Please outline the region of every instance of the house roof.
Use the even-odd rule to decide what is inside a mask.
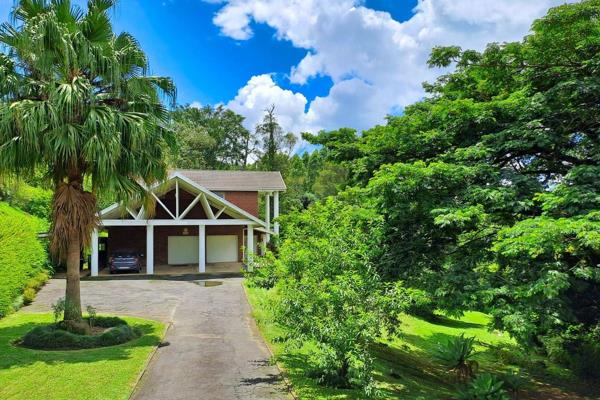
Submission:
[[[279,171],[240,171],[218,170],[176,170],[172,173],[177,173],[208,189],[212,191],[282,191],[286,190],[286,186]]]

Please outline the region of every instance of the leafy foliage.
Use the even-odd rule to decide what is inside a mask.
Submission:
[[[35,293],[48,278],[45,268],[47,256],[45,250],[37,236],[44,223],[37,218],[28,215],[21,211],[15,209],[0,201],[0,317],[4,316],[20,305],[19,296],[25,294],[26,298],[20,301],[26,302],[31,301]]]
[[[171,114],[173,131],[178,145],[171,154],[171,164],[178,168],[205,169],[218,169],[241,168],[246,166],[256,147],[256,138],[242,125],[244,118],[236,113],[221,106],[215,107],[206,106],[201,109],[189,106],[185,107],[179,106]]]
[[[58,349],[65,350],[86,349],[100,347],[111,346],[125,343],[141,336],[141,332],[137,329],[131,327],[123,320],[118,318],[97,316],[95,319],[96,326],[110,328],[97,335],[85,335],[73,333],[62,329],[60,324],[56,324],[36,327],[24,335],[21,342],[23,346],[34,349]]]
[[[379,237],[377,220],[374,215],[363,209],[331,200],[312,205],[306,212],[292,214],[286,217],[283,223],[285,233],[279,251],[281,264],[285,267],[285,272],[275,288],[281,295],[276,306],[276,320],[292,332],[290,336],[302,341],[310,341],[316,343],[318,351],[313,354],[314,375],[322,383],[338,387],[358,386],[363,389],[366,396],[373,395],[372,376],[372,361],[368,351],[370,345],[375,341],[386,321],[382,306],[381,285],[373,263]]]
[[[488,373],[477,375],[469,384],[467,389],[460,391],[456,398],[460,400],[508,400],[510,399],[503,388],[504,382],[493,375]]]
[[[53,256],[67,263],[67,295],[76,306],[74,314],[65,315],[66,319],[81,320],[78,268],[81,248],[89,244],[92,230],[96,225],[96,191],[112,192],[118,200],[145,199],[149,210],[151,205],[141,183],[150,184],[165,177],[166,171],[165,155],[167,146],[173,143],[172,136],[167,127],[169,113],[161,100],[168,98],[174,103],[176,91],[172,81],[168,78],[147,75],[148,60],[136,39],[127,33],[114,34],[109,16],[110,11],[116,4],[116,0],[89,0],[86,13],[69,1],[41,1],[19,0],[13,10],[13,24],[5,23],[0,27],[0,41],[6,50],[0,57],[0,174],[33,175],[39,169],[54,187],[51,238]],[[91,192],[84,189],[85,181],[90,182]]]
[[[323,146],[328,160],[350,169],[350,181],[369,198],[366,207],[374,207],[383,218],[383,254],[376,265],[384,279],[394,282],[400,280],[428,293],[438,309],[458,315],[466,310],[478,309],[492,314],[494,327],[506,330],[523,344],[553,354],[561,354],[564,363],[583,354],[582,349],[597,340],[600,304],[600,237],[597,224],[600,201],[600,126],[598,121],[600,98],[600,0],[588,0],[552,8],[547,15],[533,23],[531,34],[519,42],[489,44],[482,53],[453,46],[433,49],[429,63],[434,67],[453,67],[452,71],[424,86],[430,97],[406,108],[402,116],[389,117],[387,123],[359,134],[347,129],[304,136],[309,141]]]
[[[474,354],[474,343],[475,337],[465,337],[464,332],[460,335],[450,339],[446,342],[439,345],[436,354],[436,358],[442,362],[447,368],[456,373],[456,374],[460,381],[466,382],[476,374],[478,365],[472,358]]]

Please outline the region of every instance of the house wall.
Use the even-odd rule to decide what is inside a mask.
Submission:
[[[257,217],[259,212],[258,208],[258,192],[229,191],[223,192],[225,200],[229,201],[242,209]]]

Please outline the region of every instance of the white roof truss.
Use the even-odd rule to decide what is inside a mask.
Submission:
[[[233,218],[240,220],[249,220],[261,226],[266,226],[266,223],[253,215],[219,196],[188,178],[176,172],[169,176],[166,182],[157,184],[148,189],[151,194],[161,208],[162,207],[173,220],[181,220],[199,203],[200,203],[208,219],[215,220],[225,213]],[[101,220],[111,220],[122,219],[122,204],[116,203],[100,211],[100,216]],[[176,203],[176,208],[174,213],[160,200],[160,196],[174,189],[175,191]],[[143,206],[139,206],[139,210],[136,214],[137,207],[131,205],[126,207],[127,212],[137,221],[145,220],[146,216],[146,212]],[[180,193],[181,189],[196,196],[190,204],[181,212]],[[219,211],[213,211],[213,207]]]

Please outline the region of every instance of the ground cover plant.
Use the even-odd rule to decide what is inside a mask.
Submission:
[[[22,400],[68,399],[77,400],[124,400],[129,398],[134,385],[164,333],[165,327],[163,323],[136,318],[123,318],[129,325],[141,330],[142,336],[125,344],[95,349],[62,351],[58,350],[52,351],[36,350],[14,345],[14,342],[33,329],[50,324],[54,321],[53,314],[33,314],[20,311],[0,320],[0,395],[1,399]]]
[[[17,309],[24,303],[28,303],[34,298],[35,294],[48,278],[47,261],[47,255],[43,245],[37,237],[38,233],[46,231],[47,223],[10,206],[4,202],[0,202],[0,318]]]

